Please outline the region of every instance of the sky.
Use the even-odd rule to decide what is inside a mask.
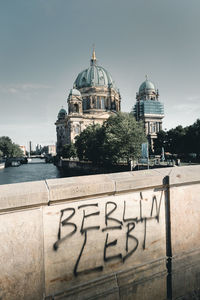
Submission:
[[[9,136],[15,143],[27,146],[30,140],[35,144],[48,145],[56,142],[56,128],[54,124],[56,120],[58,112],[63,105],[67,110],[67,97],[78,74],[84,69],[89,67],[93,43],[95,47],[98,64],[109,71],[121,93],[121,107],[122,111],[130,112],[136,101],[135,97],[140,85],[144,81],[146,73],[150,80],[154,82],[160,93],[160,101],[164,103],[165,111],[165,117],[163,121],[163,128],[169,129],[179,125],[185,126],[192,125],[200,116],[200,0],[194,0],[66,0],[0,0],[0,136]]]

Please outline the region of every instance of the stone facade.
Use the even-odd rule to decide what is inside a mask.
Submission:
[[[102,125],[112,114],[121,111],[121,97],[119,91],[116,87],[111,75],[102,67],[97,65],[97,62],[95,53],[93,50],[90,67],[79,73],[69,94],[67,102],[68,102],[68,112],[62,108],[58,114],[58,118],[55,124],[57,132],[57,153],[59,154],[65,144],[75,143],[75,137],[81,133],[86,127],[92,124],[98,124]],[[157,133],[162,129],[162,120],[164,116],[164,109],[163,105],[159,100],[159,93],[152,82],[146,78],[147,80],[142,83],[136,96],[136,103],[134,107],[134,114],[137,121],[143,121],[145,130],[151,147],[153,151],[153,140],[157,137]]]

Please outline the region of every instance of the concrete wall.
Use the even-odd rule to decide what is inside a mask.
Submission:
[[[0,186],[0,300],[34,299],[132,299],[137,300],[192,299],[191,295],[199,292],[200,284],[200,166],[191,166],[133,172],[86,176],[16,184]]]

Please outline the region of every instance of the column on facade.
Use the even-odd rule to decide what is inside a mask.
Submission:
[[[109,99],[109,109],[111,109],[112,105],[112,96],[110,96]]]
[[[148,133],[148,122],[145,122],[145,131],[147,135]]]
[[[157,122],[157,131],[155,132],[159,132],[159,122]]]
[[[119,100],[115,98],[116,108],[117,113],[119,110]]]
[[[89,108],[93,107],[92,106],[92,96],[89,96],[89,105],[90,107]]]
[[[94,104],[93,108],[95,108],[96,110],[97,106],[97,96],[95,94],[94,99]]]
[[[150,134],[150,122],[148,122],[148,134]]]

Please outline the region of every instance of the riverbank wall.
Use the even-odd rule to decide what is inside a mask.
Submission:
[[[132,299],[140,300],[193,299],[194,294],[198,298],[200,286],[200,166],[190,166],[129,172],[75,177],[23,183],[0,186],[0,299],[6,300],[39,299]]]
[[[126,172],[131,170],[137,171],[139,170],[154,169],[171,167],[176,166],[175,161],[171,161],[164,163],[160,163],[159,161],[157,164],[155,159],[154,164],[151,163],[148,167],[147,163],[141,163],[141,162],[136,164],[136,161],[131,167],[131,162],[126,164],[127,163],[122,163],[115,165],[109,165],[105,166],[99,165],[93,165],[92,162],[67,159],[62,159],[64,158],[59,159],[55,158],[54,161],[54,165],[58,167],[61,172],[68,177],[71,176],[94,175],[92,174],[105,174],[121,172]]]
[[[130,170],[130,165],[126,164],[121,164],[110,166],[101,166],[93,165],[92,162],[64,159],[58,159],[60,160],[55,160],[54,164],[64,173],[65,173],[71,176],[88,175],[99,174],[108,173],[125,172]]]

